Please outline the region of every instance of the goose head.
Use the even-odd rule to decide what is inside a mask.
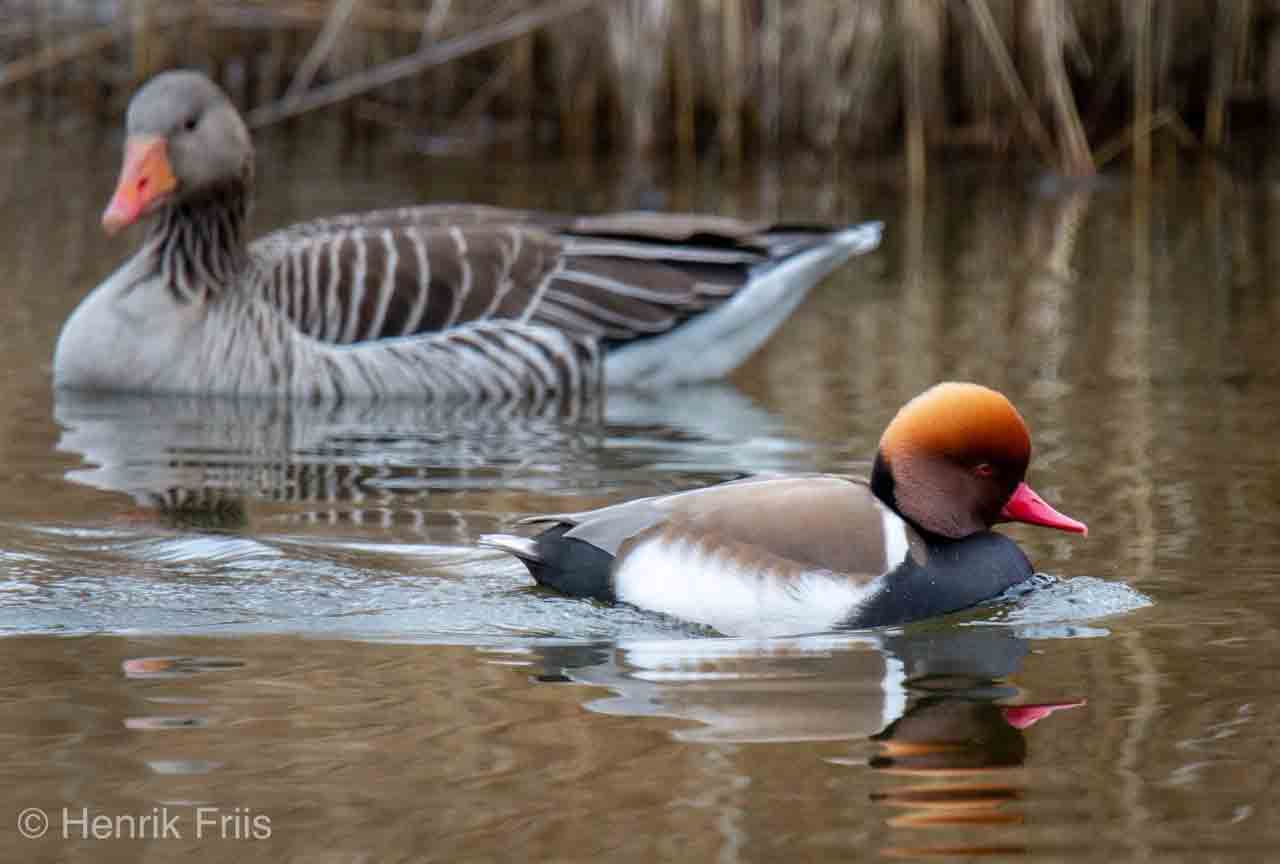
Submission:
[[[1086,535],[1086,525],[1053,509],[1024,481],[1031,455],[1030,435],[1024,420],[1006,397],[993,389],[970,383],[945,382],[932,387],[903,406],[882,434],[872,473],[872,489],[881,500],[918,527],[945,538],[959,539],[987,529],[998,522],[1017,521]]]
[[[133,96],[127,114],[125,153],[122,170],[113,196],[101,219],[105,230],[111,234],[174,202],[195,200],[237,183],[247,186],[252,177],[253,151],[250,135],[240,115],[221,89],[201,73],[190,71],[170,71],[154,77]]]

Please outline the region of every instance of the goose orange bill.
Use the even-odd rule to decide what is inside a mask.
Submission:
[[[1001,520],[1026,523],[1048,527],[1087,536],[1088,530],[1086,524],[1061,513],[1046,502],[1026,483],[1021,482],[1001,511]]]
[[[127,140],[123,168],[114,194],[102,216],[103,228],[109,235],[132,224],[158,206],[177,185],[167,154],[167,141],[159,136],[134,135]]]

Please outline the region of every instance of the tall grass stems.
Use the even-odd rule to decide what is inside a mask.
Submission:
[[[387,126],[414,131],[414,140],[465,140],[467,145],[591,154],[617,152],[643,157],[717,160],[730,172],[746,159],[788,152],[901,156],[912,185],[925,183],[929,162],[954,151],[1030,160],[1067,175],[1085,175],[1127,153],[1138,171],[1150,171],[1153,137],[1221,154],[1245,125],[1265,124],[1280,100],[1280,29],[1269,4],[1237,0],[663,0],[0,0],[0,103],[6,117],[76,114],[102,120],[117,118],[134,87],[160,69],[178,65],[203,67],[229,90],[258,126],[338,105],[355,127]]]

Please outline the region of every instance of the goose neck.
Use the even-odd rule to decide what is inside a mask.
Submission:
[[[149,241],[156,249],[161,273],[168,288],[180,302],[191,302],[206,299],[230,289],[247,265],[248,255],[244,236],[249,204],[247,189],[239,182],[218,189],[196,198],[178,201],[166,207],[152,229]]]

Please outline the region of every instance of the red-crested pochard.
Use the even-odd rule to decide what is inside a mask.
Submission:
[[[1026,424],[1008,399],[995,390],[972,383],[940,383],[903,405],[882,435],[870,480],[828,475],[749,479],[668,495],[645,498],[584,512],[534,517],[525,521],[551,525],[534,538],[489,534],[480,543],[505,550],[523,561],[537,582],[570,595],[620,601],[709,626],[725,634],[808,632],[838,627],[868,627],[897,624],[953,612],[997,596],[1034,573],[1016,542],[989,529],[1000,521],[1017,521],[1085,535],[1086,525],[1051,508],[1024,481],[1032,448]]]

